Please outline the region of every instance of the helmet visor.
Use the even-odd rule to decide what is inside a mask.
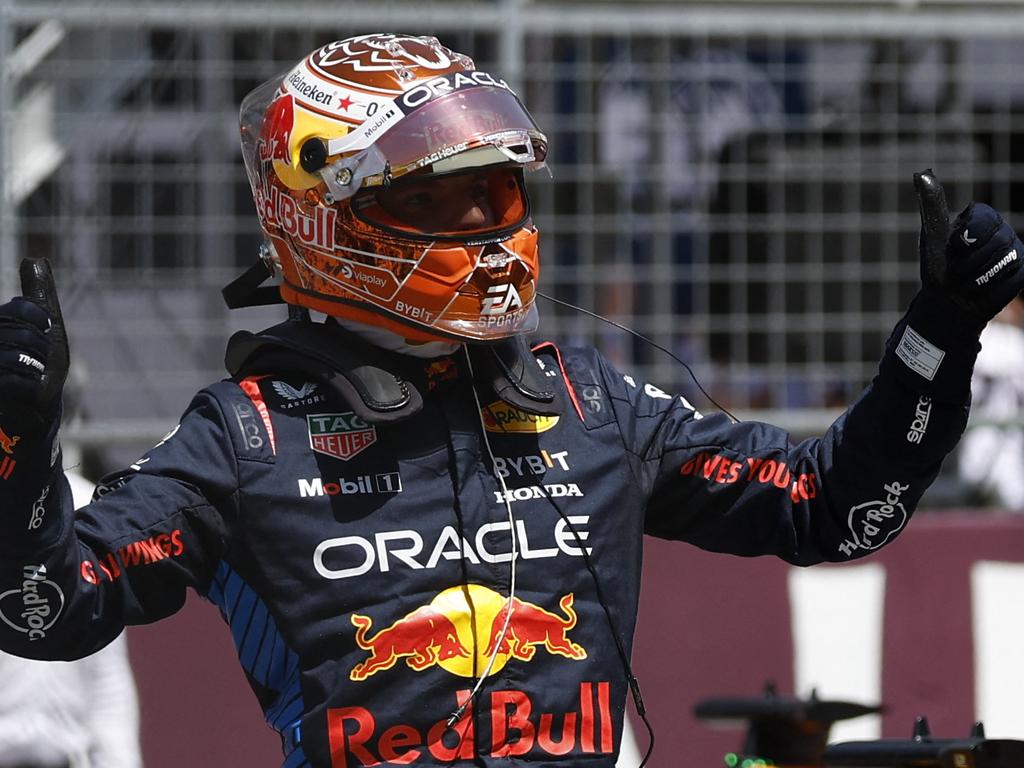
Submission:
[[[445,160],[471,149],[488,146],[495,148],[505,159],[537,166],[543,163],[547,149],[546,139],[523,106],[511,91],[495,86],[482,86],[446,94],[420,107],[407,116],[377,141],[378,149],[391,166],[393,176],[437,165],[445,166]]]
[[[531,215],[521,167],[506,164],[469,169],[442,175],[416,173],[408,175],[387,187],[365,188],[353,198],[352,207],[354,213],[373,226],[401,237],[422,240],[447,240],[478,243],[487,240],[498,240],[525,225]]]
[[[445,93],[411,109],[407,114],[382,127],[383,133],[371,141],[365,130],[373,125],[370,119],[349,135],[327,141],[328,157],[345,155],[324,169],[321,174],[337,197],[348,197],[361,186],[381,186],[412,172],[447,173],[466,167],[512,162],[531,170],[542,167],[547,153],[547,139],[511,90],[498,86],[481,85]],[[400,108],[410,96],[410,92],[396,100]],[[345,189],[337,188],[339,175],[346,180]]]

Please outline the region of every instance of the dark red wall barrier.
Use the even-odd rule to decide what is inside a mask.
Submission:
[[[265,724],[259,705],[247,685],[232,644],[230,633],[214,606],[190,593],[184,610],[158,624],[128,628],[128,642],[140,700],[142,752],[145,768],[278,768],[282,762],[280,744],[277,734]]]
[[[721,767],[723,754],[741,748],[743,730],[715,730],[692,718],[693,704],[704,698],[727,695],[759,696],[767,679],[775,680],[780,693],[793,693],[793,653],[786,582],[789,566],[777,560],[725,557],[648,539],[639,629],[634,650],[634,670],[643,687],[645,702],[657,736],[652,768],[672,768],[683,765]],[[867,560],[886,567],[881,699],[888,709],[882,720],[882,737],[909,738],[915,715],[927,715],[935,737],[967,737],[974,717],[974,670],[969,569],[977,560],[1024,562],[1024,517],[963,512],[920,514],[896,541]],[[645,731],[633,719],[641,754],[646,746]],[[1019,734],[1012,737],[1024,739],[1024,719]]]

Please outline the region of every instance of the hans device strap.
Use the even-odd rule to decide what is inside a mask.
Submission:
[[[404,420],[423,409],[423,396],[414,383],[419,377],[414,369],[418,360],[379,349],[332,323],[321,324],[299,319],[291,320],[257,333],[238,331],[229,340],[225,356],[225,368],[233,377],[286,372],[300,372],[336,391],[360,417],[370,423],[386,423]],[[496,344],[469,346],[469,354],[478,378],[493,389],[496,395],[511,406],[536,415],[558,415],[561,411],[554,388],[547,383],[524,338],[515,337]]]

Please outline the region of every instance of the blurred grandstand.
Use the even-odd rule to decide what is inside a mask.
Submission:
[[[0,294],[15,292],[17,262],[24,255],[47,256],[55,263],[84,393],[85,422],[65,433],[65,441],[87,446],[99,468],[133,459],[172,426],[197,387],[222,376],[223,343],[231,330],[276,322],[282,310],[226,311],[219,288],[256,257],[258,229],[237,146],[236,109],[243,94],[319,43],[376,29],[433,34],[509,79],[551,139],[553,176],[534,176],[531,187],[542,238],[544,292],[628,324],[686,360],[714,397],[742,417],[765,418],[804,434],[817,431],[871,379],[886,334],[917,286],[916,215],[911,172],[934,166],[955,207],[977,196],[1016,219],[1024,206],[1024,132],[1018,114],[1024,98],[1016,52],[1024,26],[1024,10],[1018,2],[577,2],[259,3],[0,0],[0,177]],[[542,334],[566,341],[596,341],[619,365],[708,408],[680,365],[650,346],[588,316],[542,301]]]

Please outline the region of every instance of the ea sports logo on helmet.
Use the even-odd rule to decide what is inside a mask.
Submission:
[[[506,283],[488,287],[487,294],[482,304],[481,315],[502,315],[514,310],[522,308],[523,304],[521,297],[513,284]]]
[[[450,69],[456,62],[449,56],[450,52],[434,38],[374,34],[356,37],[328,44],[311,55],[311,65],[316,68],[328,69],[340,66],[350,66],[354,71],[371,72],[390,72],[399,67],[411,66],[440,71]]]

